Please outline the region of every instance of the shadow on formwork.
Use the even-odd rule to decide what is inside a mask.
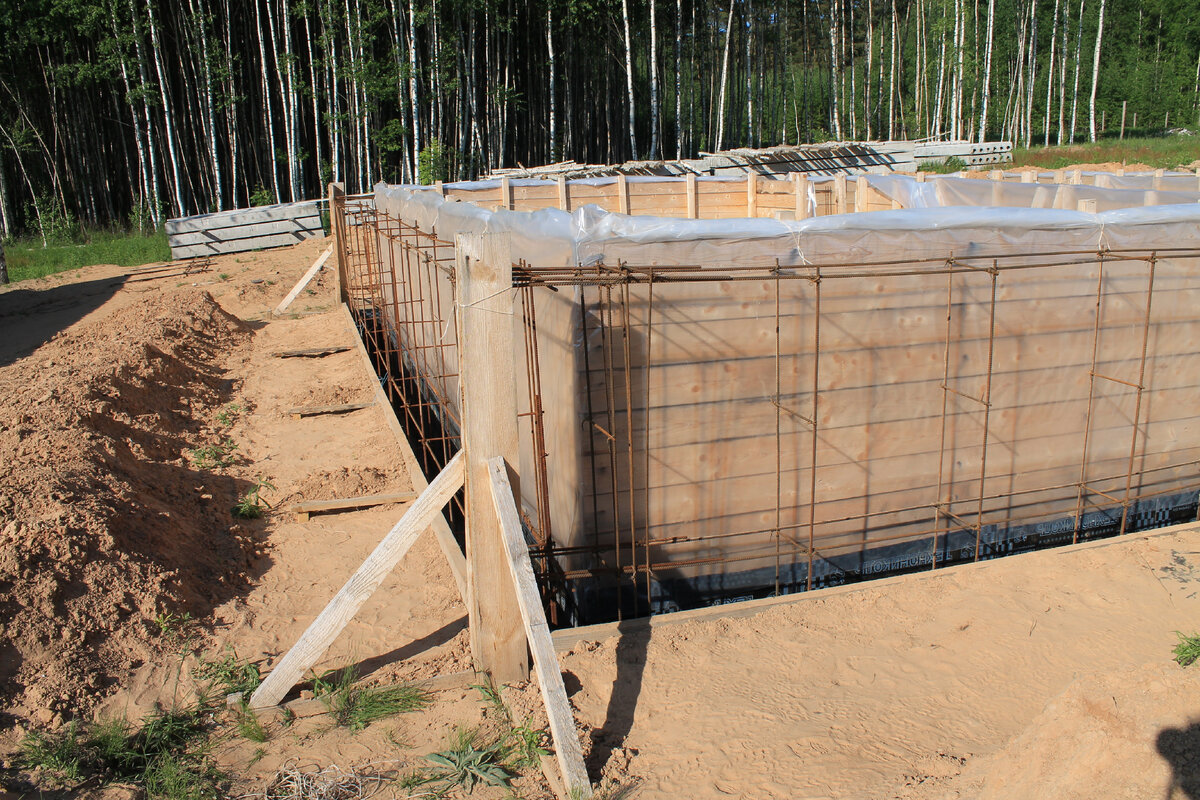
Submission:
[[[341,206],[348,301],[427,474],[435,472],[459,447],[457,331],[454,312],[455,236],[502,233],[510,250],[513,355],[521,509],[544,601],[555,625],[574,625],[814,589],[1149,529],[1196,518],[1200,438],[1194,403],[1200,371],[1200,193],[1188,203],[1137,207],[1127,177],[1109,211],[1021,207],[933,207],[946,188],[842,178],[819,185],[744,180],[492,181],[437,187],[379,187],[374,197]],[[987,189],[989,199],[1022,195]]]

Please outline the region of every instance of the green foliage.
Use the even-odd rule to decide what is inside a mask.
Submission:
[[[244,699],[237,713],[236,728],[239,734],[243,738],[253,742],[264,743],[270,738],[268,732],[261,722],[249,707]]]
[[[1186,667],[1196,662],[1200,657],[1200,634],[1185,635],[1180,632],[1176,631],[1178,641],[1173,651],[1175,661],[1182,667]]]
[[[26,768],[42,770],[49,774],[51,784],[60,785],[71,784],[81,780],[91,755],[76,723],[72,722],[57,734],[30,731],[20,743],[20,761]]]
[[[37,233],[46,245],[78,244],[82,233],[78,223],[56,195],[50,194],[36,196],[28,214],[38,226]]]
[[[193,670],[193,677],[206,682],[206,693],[210,694],[215,693],[221,698],[233,693],[242,693],[245,698],[253,693],[263,681],[258,664],[239,659],[232,648],[227,648],[223,656],[216,659],[203,659]]]
[[[192,450],[189,455],[194,466],[199,469],[211,469],[230,466],[234,461],[234,453],[237,449],[237,445],[231,438],[227,437],[220,442],[210,445],[203,446]]]
[[[446,150],[440,142],[432,142],[420,151],[418,162],[418,179],[421,184],[426,185],[446,180],[448,169]]]
[[[262,517],[265,511],[273,506],[260,496],[263,489],[275,490],[275,485],[261,475],[250,490],[240,498],[238,503],[233,510],[234,515],[246,519],[256,519]]]
[[[270,205],[275,203],[276,199],[272,191],[259,184],[251,194],[249,198],[250,205],[254,207]]]
[[[355,684],[356,672],[352,667],[338,671],[330,672],[314,680],[314,694],[322,699],[330,710],[332,718],[336,724],[354,731],[362,730],[375,721],[401,713],[419,710],[429,703],[429,695],[418,687],[406,684],[387,687],[372,687]]]
[[[159,230],[146,235],[97,231],[87,232],[84,244],[61,244],[44,247],[40,238],[19,240],[4,245],[10,277],[13,282],[42,277],[59,272],[99,264],[110,264],[118,266],[131,267],[170,260],[170,250],[165,232]]]
[[[223,408],[216,416],[217,422],[225,427],[231,426],[236,419],[243,411],[243,407],[237,403],[230,403]]]
[[[190,613],[185,611],[181,615],[173,612],[161,612],[157,614],[154,621],[157,626],[159,635],[172,646],[182,644],[190,640],[190,630],[194,622]]]
[[[155,209],[146,201],[139,199],[134,205],[128,216],[128,227],[130,231],[142,236],[155,231]],[[161,217],[161,208],[159,208],[160,215]]]
[[[70,786],[86,781],[134,783],[143,786],[149,800],[206,800],[220,797],[224,777],[212,764],[208,756],[208,714],[198,707],[190,710],[158,711],[148,717],[139,730],[123,720],[107,720],[88,726],[71,723],[58,732],[30,731],[22,742],[19,763],[23,768],[43,770],[51,784]]]
[[[504,765],[504,748],[501,742],[486,743],[476,728],[460,728],[454,734],[447,749],[426,756],[427,760],[434,764],[436,768],[430,775],[433,779],[442,783],[445,789],[459,787],[469,794],[477,784],[499,787],[507,787],[513,776]]]
[[[918,171],[939,174],[947,174],[959,172],[966,169],[967,165],[963,160],[956,156],[950,156],[944,162],[931,163],[927,162],[919,165]]]

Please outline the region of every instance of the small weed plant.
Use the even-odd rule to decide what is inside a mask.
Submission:
[[[224,427],[228,427],[232,425],[241,414],[243,410],[242,406],[237,403],[232,403],[227,405],[216,415],[216,419],[219,424]]]
[[[266,510],[272,507],[270,503],[261,497],[261,493],[264,489],[275,490],[275,486],[264,477],[260,476],[251,490],[241,496],[233,511],[235,516],[245,519],[257,519],[262,517]]]
[[[265,743],[269,738],[269,733],[263,724],[249,707],[247,702],[243,701],[237,713],[236,728],[239,735],[246,740],[259,743]]]
[[[263,680],[257,664],[240,659],[231,648],[227,648],[223,656],[216,659],[203,659],[193,670],[193,677],[205,682],[203,696],[212,696],[220,700],[232,693],[240,693],[246,698],[256,690]]]
[[[453,734],[448,749],[428,755],[426,759],[436,766],[430,777],[442,785],[444,792],[458,787],[469,794],[478,784],[496,787],[507,787],[513,776],[504,764],[505,747],[502,742],[487,743],[476,728],[460,728]]]
[[[1200,634],[1185,635],[1177,630],[1178,641],[1173,652],[1175,661],[1182,667],[1188,667],[1200,659]]]
[[[355,684],[356,672],[352,667],[341,670],[326,674],[314,681],[314,694],[323,699],[337,725],[356,731],[364,729],[373,722],[397,714],[419,710],[429,703],[429,695],[418,687],[405,684],[387,687],[372,687]]]
[[[234,453],[237,449],[237,444],[230,437],[226,437],[221,442],[196,448],[190,452],[190,457],[193,464],[197,469],[211,469],[227,467],[234,463]]]

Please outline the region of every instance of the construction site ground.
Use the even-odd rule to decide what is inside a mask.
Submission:
[[[269,313],[330,242],[309,240],[290,249],[217,257],[208,273],[186,274],[178,263],[134,270],[96,266],[0,289],[0,750],[8,789],[30,785],[15,756],[25,730],[58,728],[78,716],[140,716],[192,695],[194,664],[227,652],[269,666],[282,655],[403,512],[402,504],[316,515],[303,523],[285,510],[298,501],[402,491],[413,486],[381,407],[294,420],[293,407],[370,402],[374,387],[355,348],[320,358],[279,358],[281,351],[354,343],[327,269],[280,319]],[[643,798],[1180,798],[1200,796],[1200,666],[1182,669],[1171,660],[1177,632],[1200,629],[1200,526],[1190,526],[819,593],[739,618],[706,618],[581,641],[560,657],[592,777],[630,786]],[[430,706],[353,731],[335,727],[324,713],[270,726],[266,743],[222,735],[213,750],[219,766],[234,776],[233,797],[260,792],[283,767],[376,766],[397,776],[422,767],[459,727],[496,725],[495,712],[469,677],[437,683]],[[470,670],[465,610],[440,549],[424,535],[316,667],[317,672],[353,665],[367,682],[426,681]],[[239,520],[230,509],[256,483],[273,508],[262,520]],[[534,686],[508,693],[519,722],[545,725]],[[553,796],[541,773],[531,768],[512,787],[522,799]],[[194,453],[217,445],[230,457],[228,466],[198,466]],[[376,796],[410,796],[394,782]],[[506,791],[484,787],[474,797],[505,797]]]

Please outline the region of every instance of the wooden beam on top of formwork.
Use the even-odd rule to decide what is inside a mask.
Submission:
[[[507,559],[500,522],[492,501],[488,460],[498,457],[515,464],[519,458],[514,353],[512,266],[509,238],[504,234],[458,235],[455,240],[456,258],[455,303],[457,318],[462,449],[465,457],[466,545],[470,642],[476,668],[489,673],[498,684],[518,682],[528,678],[528,659],[522,620],[515,589],[506,567]]]

